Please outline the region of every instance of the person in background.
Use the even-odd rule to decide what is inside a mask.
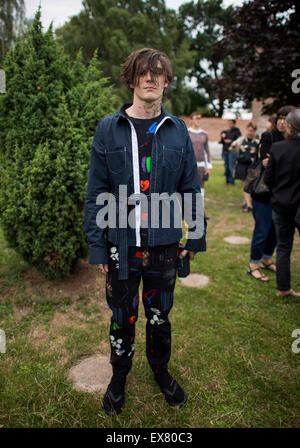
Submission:
[[[241,136],[237,140],[233,142],[229,149],[236,155],[235,175],[235,179],[241,180],[243,193],[243,203],[242,208],[244,212],[248,212],[252,210],[251,198],[250,194],[244,192],[244,188],[247,175],[248,168],[252,162],[256,159],[259,145],[259,141],[256,137],[256,133],[257,127],[254,122],[248,122],[246,129],[246,133],[245,137]]]
[[[263,274],[260,268],[268,270],[271,272],[276,272],[276,265],[272,262],[272,258],[277,242],[275,229],[272,217],[271,193],[262,200],[252,199],[253,215],[255,223],[251,244],[250,261],[247,274],[260,281],[265,282],[269,282],[269,277]],[[278,110],[276,117],[276,128],[272,131],[267,131],[262,134],[259,150],[259,157],[264,167],[266,167],[269,159],[270,150],[273,143],[284,140],[286,135],[286,117],[290,111],[294,109],[294,106],[284,106]]]
[[[241,136],[240,130],[236,126],[236,121],[236,119],[228,120],[228,129],[223,131],[222,130],[220,142],[223,146],[222,155],[224,162],[225,173],[226,179],[226,185],[231,186],[235,184],[233,175],[236,157],[235,154],[230,151],[229,150],[230,145]]]
[[[264,180],[271,190],[271,198],[273,210],[273,217],[277,238],[276,272],[277,286],[277,296],[281,297],[285,296],[300,297],[300,292],[295,292],[291,287],[290,257],[293,246],[293,242],[296,225],[295,220],[296,213],[300,206],[300,108],[290,111],[286,118],[287,126],[287,136],[286,140],[272,144],[269,161],[264,176]]]
[[[271,131],[276,129],[276,116],[273,116],[269,117],[266,123],[266,130],[270,132]]]
[[[188,129],[189,135],[191,139],[196,158],[201,192],[204,198],[204,181],[205,177],[209,177],[212,166],[208,142],[208,136],[206,132],[201,128],[201,120],[202,116],[199,112],[195,112],[190,115],[191,121],[190,127]]]

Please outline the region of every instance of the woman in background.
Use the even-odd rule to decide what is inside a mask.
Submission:
[[[271,193],[262,200],[252,199],[253,215],[255,223],[251,245],[250,262],[247,273],[254,278],[263,282],[268,282],[269,278],[261,272],[261,268],[272,272],[276,272],[276,265],[271,261],[277,242],[274,224],[272,214]],[[284,106],[279,109],[276,116],[276,129],[270,132],[267,131],[262,134],[259,151],[259,157],[264,167],[266,167],[269,159],[270,151],[272,144],[285,139],[287,126],[286,121],[286,117],[291,110],[296,108],[293,106]]]
[[[272,131],[276,129],[276,116],[272,116],[268,118],[266,125],[266,129],[268,132]]]

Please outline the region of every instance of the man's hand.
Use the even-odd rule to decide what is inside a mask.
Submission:
[[[231,139],[224,139],[224,142],[229,144],[233,141]]]
[[[206,169],[204,173],[204,175],[206,175],[210,176],[210,169]]]
[[[268,163],[270,154],[269,155],[268,153],[266,158],[262,160],[262,163],[263,165],[265,169]]]
[[[179,258],[184,258],[187,254],[188,252],[189,254],[190,260],[193,260],[195,255],[195,253],[191,251],[187,250],[183,250],[181,253],[180,251]]]
[[[98,266],[101,273],[106,274],[108,273],[108,264],[98,264],[100,265],[96,265]]]

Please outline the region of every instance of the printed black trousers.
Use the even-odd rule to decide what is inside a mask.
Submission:
[[[129,275],[128,280],[118,280],[119,258],[118,247],[108,241],[108,250],[109,256],[108,267],[109,271],[106,278],[106,299],[109,307],[112,311],[112,315],[110,327],[111,362],[114,371],[119,368],[127,367],[128,372],[131,367],[135,344],[135,325],[138,319],[139,297],[139,288],[142,277],[143,283],[142,298],[147,321],[146,326],[146,355],[153,372],[157,373],[167,368],[171,353],[171,324],[168,316],[173,304],[173,297],[176,278],[176,272],[178,243],[163,246],[149,247],[129,247],[128,259]]]

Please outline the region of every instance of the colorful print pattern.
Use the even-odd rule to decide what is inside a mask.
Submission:
[[[109,270],[106,281],[106,292],[107,302],[112,312],[110,331],[111,355],[112,365],[125,365],[130,368],[134,354],[135,324],[138,319],[139,297],[138,293],[141,278],[143,275],[143,287],[142,298],[147,321],[146,330],[146,350],[147,358],[153,371],[165,368],[170,358],[171,346],[171,326],[168,316],[173,304],[173,294],[176,277],[176,259],[178,244],[148,248],[129,247],[129,280],[119,281],[117,265],[118,261],[116,257],[109,257]],[[116,246],[109,243],[109,249]],[[118,250],[109,253],[117,254]]]

